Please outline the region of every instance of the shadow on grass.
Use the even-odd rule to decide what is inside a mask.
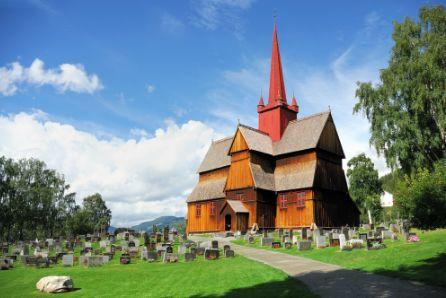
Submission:
[[[293,278],[289,277],[282,281],[277,281],[260,284],[250,287],[233,289],[227,292],[222,295],[199,295],[201,294],[190,296],[195,298],[232,297],[257,297],[255,298],[265,297],[318,297],[310,291],[303,283]]]
[[[436,256],[428,259],[418,261],[418,264],[414,265],[403,265],[399,266],[398,270],[394,270],[380,269],[374,270],[373,273],[385,275],[395,277],[400,277],[424,282],[428,284],[439,286],[446,287],[446,253],[441,253]]]

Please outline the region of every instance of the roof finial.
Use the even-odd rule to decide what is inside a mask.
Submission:
[[[328,107],[328,108],[331,113],[331,108],[329,104]]]
[[[237,118],[238,125],[240,125],[240,118]]]
[[[274,9],[273,12],[273,16],[274,22],[276,25],[277,21],[277,9]]]

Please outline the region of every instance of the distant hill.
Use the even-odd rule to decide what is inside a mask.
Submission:
[[[151,221],[147,221],[131,227],[131,229],[135,230],[136,231],[142,230],[147,232],[151,232],[152,231],[152,227],[154,224],[160,227],[167,225],[170,227],[177,224],[183,224],[186,218],[182,217],[168,216],[162,216]]]
[[[107,230],[108,233],[114,233],[117,228],[112,226],[109,226]]]

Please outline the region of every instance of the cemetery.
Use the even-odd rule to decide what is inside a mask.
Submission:
[[[236,236],[232,243],[239,245],[264,249],[308,258],[352,269],[422,282],[428,284],[445,287],[446,283],[446,229],[440,229],[429,231],[422,231],[413,229],[409,231],[404,231],[404,227],[392,224],[390,228],[378,227],[372,230],[369,225],[364,225],[360,228],[322,229],[316,229],[312,230],[308,228],[291,230],[266,231],[252,236]]]
[[[290,279],[281,271],[247,259],[236,254],[230,245],[222,245],[218,240],[198,241],[186,240],[184,236],[170,233],[167,227],[160,232],[150,234],[144,233],[123,233],[103,236],[81,235],[73,239],[47,239],[43,241],[37,241],[10,243],[2,243],[0,257],[2,269],[0,273],[0,283],[3,297],[23,297],[37,294],[36,286],[43,291],[64,292],[71,296],[95,296],[103,294],[120,296],[133,295],[156,297],[165,296],[186,297],[199,293],[205,295],[223,295],[246,288],[253,293],[273,293],[287,289],[300,292],[305,297],[314,297],[305,285]],[[243,278],[231,279],[234,274]],[[265,284],[271,285],[266,288]]]

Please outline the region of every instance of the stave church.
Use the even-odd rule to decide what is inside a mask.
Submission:
[[[349,195],[345,176],[342,166],[342,161],[345,157],[341,143],[330,110],[305,117],[298,117],[299,107],[294,95],[289,105],[286,95],[276,24],[273,31],[269,92],[267,103],[261,96],[257,106],[258,120],[258,128],[238,124],[233,136],[219,140],[213,141],[198,170],[199,179],[195,187],[187,199],[187,233],[197,233],[235,231],[245,232],[254,226],[263,229],[269,229],[311,227],[314,223],[319,227],[339,227],[344,225],[357,226],[359,222],[359,210]]]

